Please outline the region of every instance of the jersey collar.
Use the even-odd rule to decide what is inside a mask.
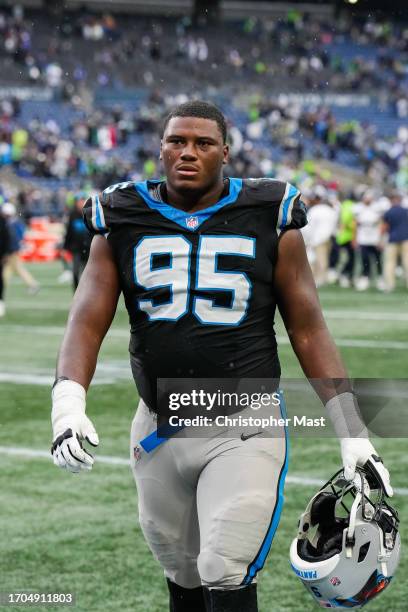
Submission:
[[[149,207],[180,226],[193,232],[199,228],[202,224],[223,207],[236,201],[242,189],[242,179],[238,178],[229,178],[229,193],[214,204],[207,208],[191,213],[186,212],[175,207],[165,202],[161,202],[153,199],[149,192],[148,183],[160,183],[160,180],[153,180],[138,182],[134,183],[135,189]]]

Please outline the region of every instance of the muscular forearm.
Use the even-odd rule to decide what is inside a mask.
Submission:
[[[292,346],[296,354],[300,364],[305,374],[310,381],[321,400],[324,404],[334,396],[340,393],[351,390],[351,386],[348,380],[348,375],[338,350],[324,322],[318,326],[310,328],[301,332],[289,333]]]
[[[305,374],[308,378],[343,378],[347,376],[346,370],[336,346],[326,326],[324,324],[316,328],[311,328],[299,333],[289,333],[290,340],[302,368]]]
[[[66,377],[80,384],[87,390],[92,379],[96,366],[96,362],[102,339],[99,334],[95,333],[84,321],[75,325],[68,326],[62,343],[58,357],[56,373],[56,377]]]

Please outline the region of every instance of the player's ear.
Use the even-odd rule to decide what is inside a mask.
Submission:
[[[159,160],[162,160],[162,151],[163,145],[163,141],[161,138],[160,143],[160,147]]]
[[[229,161],[229,145],[225,144],[223,147],[223,163],[224,165],[228,163]]]

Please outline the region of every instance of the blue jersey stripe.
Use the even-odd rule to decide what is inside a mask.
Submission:
[[[242,179],[238,178],[229,178],[229,194],[210,207],[192,213],[186,212],[167,203],[158,201],[152,198],[149,192],[148,183],[161,182],[156,180],[138,182],[134,184],[136,191],[150,208],[155,210],[168,219],[178,224],[183,228],[194,232],[203,223],[224,206],[234,203],[237,199],[242,189]],[[192,216],[197,221],[190,228],[187,222]]]
[[[242,584],[250,584],[256,575],[263,567],[269,551],[280,520],[284,499],[283,491],[289,462],[289,442],[287,429],[285,426],[285,459],[281,471],[278,482],[277,498],[270,525],[267,532],[260,549],[254,561],[249,565],[247,573]],[[286,413],[285,404],[282,391],[280,391],[280,395],[281,401],[280,406],[281,416],[286,419]]]
[[[103,224],[101,216],[101,206],[100,201],[98,195],[95,195],[95,210],[96,214],[95,219],[97,227],[97,229],[101,231],[105,231],[107,227]]]
[[[292,198],[293,198],[300,192],[292,185],[290,185],[288,194],[286,198],[282,204],[281,205],[283,208],[282,221],[279,229],[282,229],[287,225],[288,221],[288,212]]]

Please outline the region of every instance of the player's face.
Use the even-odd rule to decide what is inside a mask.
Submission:
[[[161,144],[161,155],[168,183],[177,191],[185,191],[204,192],[222,180],[222,166],[228,161],[228,146],[223,143],[222,135],[218,126],[214,120],[191,117],[174,117],[169,122],[165,130]]]

